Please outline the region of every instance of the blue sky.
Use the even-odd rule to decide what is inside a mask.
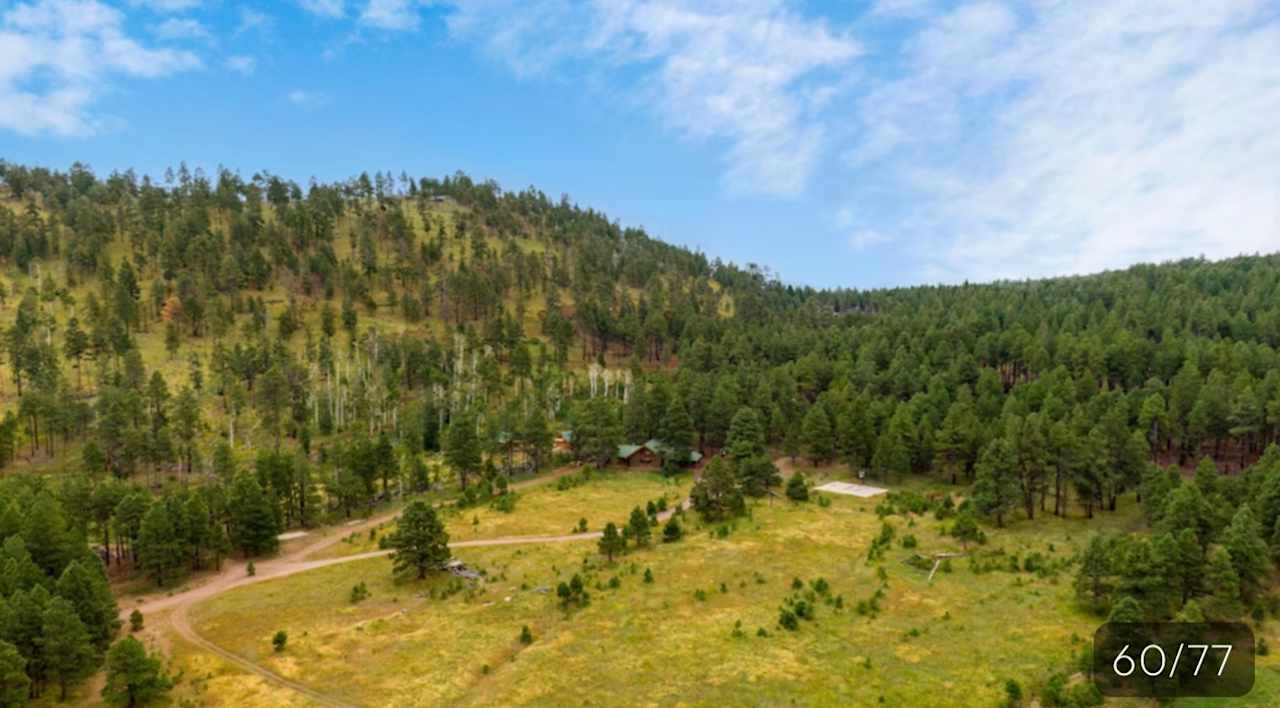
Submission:
[[[157,175],[175,163],[332,180],[376,169],[436,176],[459,169],[514,189],[530,185],[598,209],[660,237],[729,260],[764,264],[790,283],[859,287],[1080,273],[1154,260],[1273,251],[1280,241],[1280,4],[1267,0],[973,0],[845,0],[837,3],[790,0],[459,0],[289,0],[271,3],[224,0],[0,0],[0,158],[63,168],[80,159],[102,173],[130,167]]]

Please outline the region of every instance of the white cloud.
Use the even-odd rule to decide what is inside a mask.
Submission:
[[[41,0],[15,5],[0,15],[0,128],[26,135],[51,134],[62,136],[85,136],[101,128],[109,120],[90,111],[113,77],[157,78],[200,67],[200,60],[188,50],[148,48],[125,33],[123,13],[96,0]]]
[[[803,193],[828,142],[828,130],[816,111],[832,99],[830,88],[843,83],[837,75],[861,52],[858,43],[823,20],[803,16],[785,0],[723,0],[595,1],[584,6],[556,0],[525,2],[506,0],[478,0],[458,4],[448,23],[454,37],[477,41],[521,76],[537,75],[563,65],[604,73],[621,84],[638,74],[636,85],[622,88],[638,93],[635,104],[654,111],[667,126],[691,138],[723,144],[726,155],[726,184],[733,192],[790,196]]]
[[[189,18],[169,18],[151,27],[151,31],[158,38],[164,40],[190,40],[213,41],[213,36],[200,22]]]
[[[871,15],[876,16],[903,17],[919,17],[934,9],[934,0],[875,0],[871,9]]]
[[[1261,0],[1227,0],[1194,4],[1169,0],[1110,0],[1104,3],[1035,0],[1012,9],[995,2],[972,3],[925,22],[904,48],[902,77],[869,91],[861,112],[866,137],[851,154],[855,168],[896,179],[917,215],[915,238],[929,276],[948,280],[1082,273],[1134,263],[1198,255],[1217,257],[1275,249],[1280,231],[1280,132],[1273,127],[1280,110],[1280,25],[1273,7]]]
[[[396,31],[409,31],[418,29],[420,21],[418,10],[419,0],[369,0],[359,17],[360,24],[380,29]]]
[[[287,101],[294,105],[302,107],[317,107],[325,105],[329,103],[329,96],[325,93],[300,89],[295,89],[287,93],[285,97]]]
[[[202,5],[202,0],[129,0],[129,5],[135,7],[145,7],[154,11],[168,13],[188,11]]]
[[[250,56],[240,55],[232,55],[226,59],[225,64],[226,68],[230,70],[247,76],[253,74],[256,69],[256,59]]]
[[[267,31],[271,28],[273,21],[269,15],[245,6],[239,7],[239,22],[235,34],[238,35],[252,31]]]
[[[331,18],[339,18],[345,16],[345,5],[344,0],[298,0],[298,4],[305,10],[314,14]]]

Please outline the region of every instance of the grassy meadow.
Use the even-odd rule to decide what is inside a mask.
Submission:
[[[829,505],[762,502],[724,532],[687,518],[689,531],[684,541],[631,552],[610,566],[597,554],[593,542],[462,549],[455,555],[487,573],[487,581],[467,591],[445,576],[419,583],[394,579],[387,558],[357,561],[234,590],[193,609],[194,626],[208,639],[283,675],[345,700],[363,705],[781,705],[998,705],[1008,678],[1034,689],[1055,672],[1075,673],[1074,661],[1100,622],[1074,605],[1069,560],[1094,530],[1134,528],[1141,520],[1131,498],[1119,511],[1090,521],[1051,519],[988,532],[991,540],[972,555],[996,569],[976,573],[969,558],[956,558],[929,583],[927,571],[906,563],[912,555],[962,551],[932,516],[888,516],[896,538],[879,562],[868,564],[866,553],[883,526],[874,501],[832,496]],[[564,532],[580,516],[594,517],[606,497],[643,480],[620,475],[561,493],[550,489],[527,493],[508,520],[478,512],[485,535]],[[827,601],[818,594],[815,617],[792,631],[779,627],[779,610],[797,578],[808,588],[820,577],[828,583]],[[592,599],[585,608],[565,611],[553,590],[576,571],[585,576]],[[1280,664],[1261,658],[1258,685],[1249,702],[1265,706],[1280,688]],[[1035,553],[1056,573],[1010,572],[1009,557]],[[569,524],[535,521],[534,508],[564,508]],[[289,632],[288,649],[276,655],[269,640],[279,628]],[[885,588],[877,613],[857,609],[883,584]],[[356,605],[350,602],[351,587],[366,582],[371,597]],[[536,638],[528,647],[517,640],[525,624]],[[903,548],[905,534],[915,536],[917,548]]]

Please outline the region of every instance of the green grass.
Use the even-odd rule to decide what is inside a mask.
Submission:
[[[925,573],[903,563],[911,552],[895,544],[881,565],[888,574],[887,594],[878,618],[863,617],[852,609],[878,586],[877,568],[864,560],[871,539],[881,529],[872,501],[835,497],[829,507],[760,504],[724,538],[694,524],[686,541],[633,552],[611,567],[595,554],[594,543],[465,549],[457,556],[489,572],[489,580],[474,593],[433,600],[449,579],[396,583],[386,558],[359,561],[232,591],[194,610],[197,626],[209,639],[321,690],[368,704],[426,705],[557,704],[635,705],[646,704],[730,705],[791,703],[919,705],[994,705],[1001,699],[1005,680],[1013,677],[1029,688],[1068,666],[1100,621],[1074,607],[1070,568],[1053,577],[1003,571],[975,574],[963,558],[928,584]],[[1096,528],[1129,528],[1138,518],[1131,499],[1120,512],[1094,521],[1048,519],[995,532],[985,550],[1069,558]],[[842,611],[821,603],[815,620],[792,632],[777,628],[778,610],[796,576],[806,581],[823,576],[846,605]],[[912,529],[902,517],[890,518],[898,532],[916,535],[921,553],[959,550],[930,517],[918,518]],[[554,586],[576,571],[587,572],[593,600],[587,608],[565,615],[554,596]],[[583,487],[569,492],[568,517],[592,516]],[[373,597],[357,606],[348,604],[350,587],[366,581]],[[290,632],[289,650],[273,655],[269,638],[279,628]],[[529,625],[536,639],[528,648],[516,641],[522,625]],[[622,587],[596,589],[617,574]],[[643,584],[643,569],[652,568],[656,582]],[[743,636],[733,636],[740,619]],[[755,636],[760,626],[771,636]]]
[[[509,513],[496,510],[485,505],[465,509],[445,508],[442,512],[452,541],[533,535],[560,535],[572,533],[580,520],[586,517],[590,531],[599,531],[610,521],[624,525],[632,509],[665,495],[671,507],[687,496],[691,483],[689,474],[669,480],[651,471],[608,470],[595,472],[590,482],[565,490],[559,490],[553,482],[519,493],[515,510]],[[378,549],[378,542],[366,532],[331,547],[317,556],[322,558],[352,555]],[[394,531],[394,524],[390,523],[376,530],[377,537]]]

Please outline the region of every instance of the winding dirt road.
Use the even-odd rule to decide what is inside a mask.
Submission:
[[[350,708],[354,706],[275,673],[239,655],[222,648],[199,635],[191,623],[189,613],[192,606],[232,589],[329,566],[388,555],[391,550],[380,550],[340,557],[309,560],[312,556],[339,542],[352,533],[358,533],[392,520],[399,514],[399,509],[375,516],[354,525],[330,527],[321,531],[322,537],[274,558],[255,562],[255,576],[246,576],[240,563],[226,563],[221,571],[195,587],[172,595],[140,596],[119,611],[124,622],[135,608],[149,615],[169,610],[167,617],[168,626],[183,639],[275,685],[292,690],[320,705]],[[599,539],[603,535],[599,531],[568,535],[512,536],[454,542],[449,544],[450,549],[527,544],[567,543]],[[563,467],[550,474],[510,485],[513,490],[546,484],[577,470],[571,467]],[[659,522],[664,522],[674,513],[674,509],[658,515]],[[679,508],[689,508],[690,502],[686,499]]]

